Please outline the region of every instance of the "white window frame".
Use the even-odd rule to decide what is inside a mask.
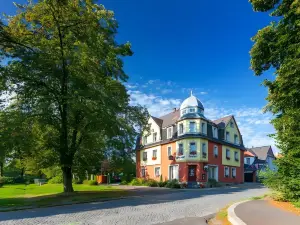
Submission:
[[[179,156],[180,148],[179,146],[182,145],[182,155],[184,155],[184,144],[183,143],[179,143],[178,146],[178,154]]]
[[[195,144],[195,151],[192,151],[197,153],[197,146],[195,141],[191,141],[189,145],[189,154],[191,154],[191,144]]]
[[[246,164],[248,165],[250,165],[251,160],[250,159],[248,156],[246,159]],[[248,163],[249,161],[249,164]]]
[[[189,108],[189,113],[195,113],[196,112],[195,108]]]
[[[147,136],[143,136],[143,144],[146,145],[147,143]]]
[[[231,167],[231,176],[232,178],[236,178],[236,168],[235,167]],[[235,176],[233,176],[233,171],[235,171],[234,174],[235,172]]]
[[[167,139],[168,139],[172,138],[173,134],[173,127],[171,126],[172,127],[168,127],[167,130]]]
[[[168,156],[172,156],[172,146],[170,145],[171,146],[167,146],[167,152]],[[171,150],[171,154],[169,154],[169,148]]]
[[[213,133],[213,137],[217,139],[218,137],[218,128],[213,126],[212,127]]]
[[[179,135],[184,134],[184,124],[182,123],[181,122],[178,126],[178,133]],[[180,128],[182,127],[182,132]]]
[[[175,179],[179,180],[179,164],[172,164],[168,166],[168,180],[171,180],[170,175],[170,167],[177,166],[178,170],[178,177],[176,178],[172,178]]]
[[[235,144],[239,144],[239,136],[236,134],[234,134],[234,142]]]
[[[154,175],[155,177],[159,177],[161,176],[161,167],[159,166],[155,166],[154,169]],[[159,175],[157,176],[156,173],[156,169],[159,168]]]
[[[239,156],[238,151],[234,151],[234,159],[235,161],[239,161]]]
[[[230,133],[231,132],[227,131],[225,133],[225,140],[228,142],[230,142]],[[227,136],[227,134],[228,134],[228,135]]]
[[[224,166],[224,177],[226,177],[226,169],[228,169],[228,174],[227,178],[229,178],[230,174],[230,168],[228,166]]]
[[[197,125],[195,121],[189,121],[189,132],[194,133],[198,130],[197,129],[196,125]],[[191,128],[191,124],[194,124],[194,129],[192,132]]]
[[[226,152],[225,153],[226,159],[229,158],[228,161],[231,157],[231,153],[230,149],[226,148]],[[229,156],[228,157],[227,152],[229,152]]]
[[[152,152],[152,158],[156,157],[157,159],[157,149],[153,149]],[[155,156],[154,154],[155,152]]]
[[[203,134],[207,134],[207,123],[203,122],[201,122],[201,133]]]
[[[148,155],[146,151],[144,151],[142,155],[142,159],[143,161],[147,161],[148,159]],[[143,156],[146,155],[146,158]],[[145,159],[147,160],[144,160]]]
[[[158,135],[157,137],[157,132],[155,132],[151,135],[153,135],[153,142],[157,142],[158,138],[157,139]],[[154,138],[155,136],[155,140]]]
[[[218,146],[216,145],[214,145],[214,150],[213,148],[214,156],[218,156]]]

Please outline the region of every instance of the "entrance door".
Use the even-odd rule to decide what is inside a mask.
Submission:
[[[188,181],[195,182],[196,182],[197,178],[196,174],[196,170],[197,166],[195,165],[189,165],[188,168]]]
[[[218,181],[218,170],[216,166],[209,166],[208,169],[208,179],[216,179],[214,180]]]

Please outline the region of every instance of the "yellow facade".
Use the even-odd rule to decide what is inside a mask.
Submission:
[[[240,149],[234,148],[224,145],[222,145],[222,164],[225,165],[239,167],[241,166],[240,158],[241,160],[240,153]],[[230,159],[227,159],[226,156],[226,149],[229,149],[230,151]],[[235,160],[235,153],[236,151],[238,155],[237,154],[238,161]]]
[[[208,161],[208,140],[207,140],[200,138],[189,138],[181,140],[180,140],[176,142],[176,161],[184,162],[189,161],[199,161],[204,162]],[[197,154],[195,155],[190,155],[190,150],[189,145],[191,142],[195,142],[196,144],[196,148]],[[183,154],[182,156],[178,156],[178,148],[179,144],[183,144]],[[206,156],[204,159],[202,152],[202,144],[205,143],[206,145]]]
[[[184,132],[187,132],[188,134],[189,130],[189,123],[191,122],[195,122],[196,126],[195,132],[197,133],[201,133],[202,132],[201,129],[201,123],[205,123],[205,127],[206,127],[208,127],[207,126],[207,122],[205,120],[199,119],[186,119],[178,123],[178,128],[179,130],[179,125],[182,124],[183,124],[184,128]],[[207,129],[208,128],[206,128],[206,130],[207,132]]]
[[[228,123],[225,129],[225,134],[224,134],[226,138],[226,132],[229,132],[230,134],[230,140],[226,140],[232,143],[234,143],[234,136],[237,135],[238,137],[238,142],[240,142],[240,137],[239,132],[237,126],[237,125],[234,121],[232,118]],[[230,124],[232,121],[234,125],[234,127],[231,127]]]

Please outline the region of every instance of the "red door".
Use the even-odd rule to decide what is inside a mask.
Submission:
[[[192,182],[196,182],[197,178],[196,174],[196,170],[197,166],[195,165],[189,165],[188,168],[188,181]]]

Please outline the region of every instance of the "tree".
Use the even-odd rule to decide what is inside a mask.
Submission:
[[[7,26],[3,21],[0,27],[0,55],[10,59],[9,63],[1,68],[1,82],[5,89],[13,94],[29,117],[36,118],[42,129],[47,131],[49,135],[45,139],[49,149],[53,150],[54,155],[58,157],[58,161],[63,173],[64,192],[72,192],[72,168],[74,164],[74,159],[83,159],[92,153],[101,149],[105,152],[105,147],[102,143],[113,138],[126,135],[132,141],[137,134],[136,127],[140,127],[147,122],[147,110],[138,106],[134,107],[129,105],[129,98],[124,83],[128,78],[124,72],[122,58],[133,54],[128,43],[119,45],[115,40],[118,26],[112,11],[106,10],[104,6],[95,4],[93,0],[40,0],[35,4],[31,1],[26,5],[17,4],[18,14],[9,18]]]
[[[273,135],[283,156],[277,160],[278,170],[277,174],[268,179],[268,183],[274,179],[274,182],[280,180],[279,186],[273,185],[272,187],[281,191],[288,200],[299,200],[300,196],[300,129],[300,51],[300,1],[286,0],[250,0],[254,10],[262,12],[271,11],[270,15],[274,17],[274,21],[268,26],[260,30],[253,38],[254,44],[251,50],[251,65],[256,75],[260,76],[263,72],[271,69],[275,71],[276,76],[274,80],[265,80],[264,84],[269,90],[267,99],[268,103],[265,109],[273,113],[275,117],[272,121],[277,133]]]

